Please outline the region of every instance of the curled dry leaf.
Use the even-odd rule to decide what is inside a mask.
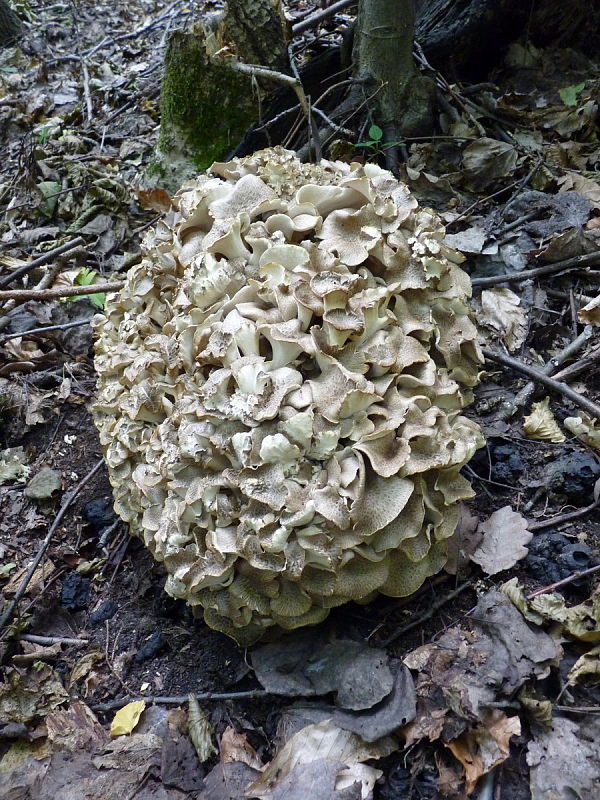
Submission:
[[[600,450],[600,429],[598,429],[596,421],[583,413],[577,417],[566,417],[563,423],[566,429],[572,433],[581,441],[587,445],[597,450]]]
[[[495,338],[501,339],[506,345],[509,351],[513,352],[522,346],[527,336],[528,324],[526,312],[520,305],[520,298],[508,288],[495,288],[482,291],[481,296],[481,313],[477,315],[478,321],[482,326],[491,330]]]
[[[126,735],[131,733],[137,725],[144,710],[146,705],[143,699],[138,701],[133,701],[117,711],[111,723],[110,732],[111,737],[116,737]]]
[[[210,624],[244,644],[255,642],[273,626],[289,630],[322,621],[335,606],[381,594],[407,596],[446,563],[446,544],[457,522],[457,501],[473,495],[460,470],[483,440],[478,427],[459,413],[472,398],[482,360],[468,305],[471,281],[458,266],[465,258],[448,246],[439,216],[419,206],[405,185],[377,165],[322,161],[319,165],[301,164],[293,153],[278,148],[220,164],[184,187],[157,228],[146,235],[142,262],[130,270],[123,292],[108,297],[104,316],[95,317],[98,397],[94,413],[114,489],[116,511],[166,567],[168,593],[187,600]]]
[[[537,402],[532,404],[532,413],[524,418],[523,427],[524,431],[529,439],[554,442],[559,443],[564,442],[566,438],[560,429],[552,412],[549,406],[550,399],[547,396],[543,401]]]
[[[201,708],[197,699],[192,693],[188,697],[188,722],[189,734],[201,764],[207,761],[216,751],[212,741],[212,737],[214,732],[207,715],[205,711]]]
[[[596,326],[600,326],[600,295],[589,302],[579,310],[578,315],[581,322],[588,325]]]
[[[504,570],[509,569],[528,554],[527,545],[533,537],[533,533],[528,530],[528,520],[517,512],[513,511],[510,506],[505,506],[492,514],[489,518],[479,525],[478,532],[483,535],[483,539],[475,551],[471,556],[471,560],[479,565],[486,574],[493,575]]]

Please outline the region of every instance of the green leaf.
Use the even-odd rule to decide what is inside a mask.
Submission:
[[[48,217],[52,216],[56,208],[58,200],[57,198],[58,194],[61,190],[61,184],[53,181],[43,181],[37,184],[37,187],[41,194],[43,199],[40,203],[39,209],[42,214]]]
[[[367,141],[365,142],[356,143],[353,147],[375,147],[378,143],[375,141]]]
[[[96,271],[85,268],[83,268],[79,273],[75,279],[75,283],[78,285],[90,285],[94,283],[96,275]]]
[[[92,304],[100,309],[104,308],[106,297],[106,293],[95,293],[86,297]]]
[[[8,576],[12,570],[14,570],[18,565],[14,562],[10,562],[0,566],[0,577]]]
[[[371,125],[368,132],[370,137],[376,142],[380,142],[383,136],[383,130],[379,126],[375,125]]]
[[[564,104],[568,106],[577,106],[578,102],[577,97],[583,90],[585,86],[585,80],[579,84],[563,88],[559,90],[559,94]]]

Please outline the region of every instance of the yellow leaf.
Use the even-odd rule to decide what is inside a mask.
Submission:
[[[144,700],[140,700],[129,703],[118,711],[112,721],[110,731],[110,735],[113,737],[130,734],[138,723],[141,715],[145,708],[146,704]]]
[[[558,443],[565,441],[566,438],[560,429],[549,406],[549,397],[546,397],[543,401],[532,404],[532,413],[524,418],[523,428],[526,434],[529,439],[548,441]]]

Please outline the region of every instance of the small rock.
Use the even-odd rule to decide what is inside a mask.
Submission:
[[[60,473],[49,467],[43,467],[29,482],[24,490],[24,495],[30,499],[39,500],[50,498],[53,493],[62,488],[62,479]]]
[[[542,583],[548,585],[568,577],[574,573],[596,565],[597,561],[591,549],[581,543],[573,542],[561,534],[553,533],[542,533],[535,536],[529,545],[529,553],[524,563],[529,573]]]
[[[117,603],[110,601],[103,601],[101,605],[90,614],[90,621],[92,625],[96,625],[106,621],[114,616],[118,609]]]
[[[510,485],[514,485],[523,472],[525,468],[523,461],[517,449],[513,446],[504,444],[505,445],[497,445],[491,449],[491,475],[492,479],[498,482]]]
[[[87,521],[95,533],[101,535],[102,531],[114,523],[116,519],[112,503],[112,499],[108,497],[96,497],[87,503],[83,508],[83,513]]]
[[[67,610],[72,612],[82,610],[86,608],[90,599],[90,587],[91,583],[89,579],[81,576],[76,572],[70,572],[65,578],[63,582],[61,594],[61,606]]]
[[[151,635],[149,639],[141,646],[134,657],[134,661],[138,663],[150,660],[157,656],[161,652],[166,649],[168,643],[166,637],[162,632],[158,631]]]
[[[548,484],[551,492],[574,504],[587,504],[593,502],[593,491],[595,482],[600,476],[600,465],[594,457],[586,453],[576,451],[560,456],[551,464],[548,473]]]

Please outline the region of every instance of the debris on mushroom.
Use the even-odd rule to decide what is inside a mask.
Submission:
[[[289,629],[321,622],[332,608],[352,600],[362,602],[377,594],[408,596],[446,563],[446,539],[455,531],[459,500],[473,496],[469,483],[459,472],[483,441],[478,426],[462,415],[483,362],[468,305],[471,281],[459,265],[464,258],[445,244],[443,224],[433,210],[420,208],[406,187],[379,166],[322,161],[319,165],[301,164],[291,152],[277,148],[217,165],[182,188],[171,211],[145,239],[142,263],[130,270],[124,290],[108,297],[104,315],[95,318],[98,395],[94,413],[114,490],[115,509],[167,570],[166,590],[203,613],[207,624],[248,645],[273,626]]]

